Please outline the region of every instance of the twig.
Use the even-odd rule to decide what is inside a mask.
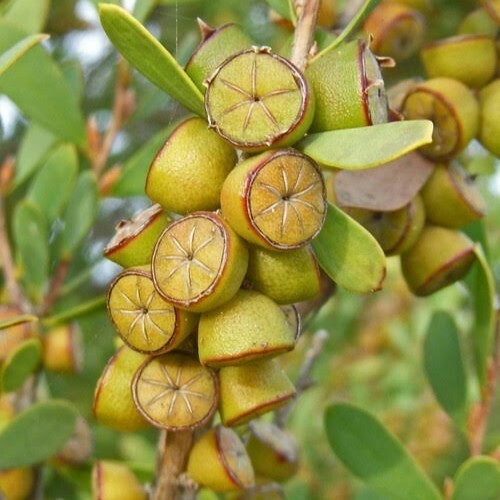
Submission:
[[[496,386],[497,380],[500,375],[500,310],[496,310],[496,315],[494,349],[493,356],[488,366],[487,381],[483,390],[481,401],[472,407],[468,420],[469,441],[470,451],[472,456],[476,456],[482,454],[484,441],[488,419]]]
[[[296,9],[299,14],[292,47],[291,61],[302,71],[306,70],[308,57],[313,41],[320,0],[296,0]]]
[[[20,287],[16,278],[15,267],[8,235],[5,213],[3,195],[0,195],[0,266],[2,267],[7,291],[9,298],[9,302],[14,305],[23,312],[27,313],[31,312],[29,303]]]
[[[128,88],[128,74],[122,61],[118,68],[118,74],[116,86],[116,90],[113,105],[111,121],[99,149],[93,158],[91,168],[96,174],[98,179],[101,176],[106,163],[117,135],[126,119],[130,113],[130,104]]]
[[[158,454],[157,472],[156,477],[157,478],[156,487],[153,496],[153,500],[175,500],[177,497],[177,492],[179,484],[178,478],[185,469],[189,453],[193,440],[193,431],[182,431],[180,432],[163,432],[160,436],[160,440]]]
[[[284,427],[285,426],[289,416],[295,405],[298,397],[307,389],[313,385],[310,375],[316,360],[322,352],[325,343],[328,337],[328,331],[321,329],[316,332],[313,337],[309,348],[305,356],[298,378],[295,384],[296,388],[296,396],[294,400],[286,406],[277,411],[274,418],[274,423],[280,427]]]
[[[82,304],[70,309],[64,311],[59,314],[46,318],[42,320],[42,324],[47,327],[52,327],[62,323],[65,323],[88,313],[94,311],[103,307],[106,303],[106,296],[101,296],[95,299],[92,299]]]
[[[50,286],[48,292],[45,294],[42,305],[40,308],[39,313],[40,316],[45,316],[50,310],[56,301],[59,296],[61,288],[64,282],[67,272],[69,268],[69,261],[65,260],[59,261],[59,263],[52,278]]]

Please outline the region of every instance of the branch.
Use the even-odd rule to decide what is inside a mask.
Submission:
[[[10,302],[23,312],[27,313],[30,312],[30,306],[16,278],[15,267],[11,251],[11,246],[9,240],[4,205],[4,199],[2,194],[0,194],[0,266],[2,267],[5,281],[6,288]]]
[[[314,364],[317,359],[322,352],[325,343],[328,337],[328,332],[323,329],[316,331],[313,337],[309,348],[305,356],[298,378],[295,384],[296,388],[296,398],[290,403],[276,412],[274,419],[275,424],[282,428],[285,426],[290,414],[294,407],[297,400],[304,391],[311,387],[313,383],[310,377]]]
[[[157,473],[156,474],[157,481],[155,490],[153,496],[153,500],[174,500],[178,497],[177,493],[179,484],[179,477],[186,467],[189,454],[193,441],[193,431],[183,431],[179,432],[161,432],[158,453]]]
[[[484,441],[487,425],[498,377],[500,376],[500,310],[496,310],[496,315],[494,349],[493,356],[488,367],[487,381],[481,397],[481,401],[472,407],[468,420],[469,442],[470,450],[472,456],[482,455]]]
[[[314,34],[319,6],[321,0],[296,0],[296,9],[299,14],[292,47],[291,61],[302,71],[306,69],[308,60],[309,52],[313,43]]]
[[[69,261],[65,260],[59,261],[59,263],[52,278],[50,286],[48,292],[45,294],[43,302],[39,312],[39,316],[45,316],[50,310],[56,301],[59,296],[61,288],[69,268]]]
[[[46,318],[42,320],[42,324],[46,327],[52,327],[62,323],[66,323],[72,320],[104,307],[106,303],[106,296],[100,296],[75,307],[64,311],[51,317]]]

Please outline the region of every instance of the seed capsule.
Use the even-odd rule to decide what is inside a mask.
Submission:
[[[187,468],[188,473],[196,482],[217,492],[226,492],[244,489],[254,485],[254,473],[250,459],[239,436],[231,429],[218,425],[204,433],[195,443],[190,453]]]
[[[364,41],[357,40],[345,44],[312,60],[306,72],[306,76],[312,87],[316,100],[316,109],[310,131],[318,132],[338,129],[359,127],[387,122],[388,118],[387,99],[379,63]]]
[[[175,353],[169,353],[164,355],[150,358],[141,366],[135,375],[132,388],[135,404],[144,417],[154,426],[172,431],[179,431],[199,427],[210,419],[217,407],[218,399],[217,377],[213,371],[200,365],[198,361],[185,354]]]
[[[198,312],[204,312],[219,306],[230,299],[238,290],[246,273],[248,262],[248,250],[243,242],[219,215],[209,212],[196,212],[180,219],[169,225],[159,238],[154,251],[152,262],[152,273],[155,286],[162,297],[176,306]]]
[[[242,162],[232,170],[224,183],[221,193],[221,210],[233,229],[249,242],[271,249],[280,250],[290,250],[304,246],[318,234],[326,216],[326,190],[322,174],[315,162],[308,157],[292,149],[265,152]]]
[[[149,270],[134,268],[121,273],[112,283],[108,292],[108,313],[117,332],[126,344],[134,350],[148,354],[158,354],[171,350],[180,344],[195,329],[197,322],[197,317],[191,313],[177,309],[171,304],[164,300],[156,290]]]
[[[218,133],[237,148],[250,151],[261,151],[270,147],[280,147],[290,145],[298,141],[305,133],[310,126],[314,110],[314,102],[308,85],[304,77],[294,65],[284,58],[274,53],[267,47],[255,47],[234,55],[224,61],[207,81],[207,90],[205,96],[205,106],[209,123]]]

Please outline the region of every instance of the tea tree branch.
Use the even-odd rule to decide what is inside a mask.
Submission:
[[[297,393],[295,399],[289,404],[276,412],[274,420],[275,424],[281,427],[285,426],[290,414],[293,409],[298,398],[304,391],[313,385],[310,377],[314,364],[321,353],[322,353],[324,345],[328,337],[328,332],[323,329],[316,331],[313,337],[310,345],[305,355],[303,363],[297,380],[295,384]]]
[[[4,200],[3,195],[0,195],[0,266],[2,267],[7,291],[9,297],[9,301],[16,306],[23,312],[29,312],[29,304],[16,278],[15,267],[8,235],[4,206]]]
[[[50,286],[48,291],[44,298],[44,299],[39,315],[44,316],[52,307],[58,298],[60,293],[60,291],[69,268],[69,261],[63,259],[58,265],[52,278]]]
[[[292,48],[291,61],[303,72],[307,66],[307,62],[310,49],[312,45],[316,23],[320,0],[296,0],[296,8],[298,15],[298,21],[296,26]]]

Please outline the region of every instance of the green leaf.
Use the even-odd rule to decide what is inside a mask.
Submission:
[[[377,241],[366,229],[334,205],[329,204],[324,225],[319,235],[311,242],[319,264],[326,274],[340,286],[350,291],[360,293],[370,293],[381,289],[386,275],[386,261],[384,253]]]
[[[432,122],[425,120],[410,120],[350,129],[343,129],[313,134],[309,135],[295,146],[295,147],[311,157],[323,166],[351,170],[355,170],[374,167],[387,163],[425,144],[432,142]]]
[[[488,361],[492,353],[495,324],[495,292],[493,275],[482,250],[480,245],[476,245],[475,250],[476,260],[467,275],[464,281],[470,293],[474,315],[472,330],[472,335],[477,374],[481,385],[484,387],[487,381],[487,371]]]
[[[22,324],[31,322],[35,322],[39,320],[37,316],[26,314],[21,315],[3,320],[0,320],[0,330],[5,329]]]
[[[3,17],[16,25],[28,33],[33,34],[39,33],[45,26],[49,8],[49,0],[15,0],[9,7]]]
[[[59,140],[55,135],[36,123],[31,123],[25,133],[20,144],[17,155],[15,169],[14,186],[18,186],[28,179],[37,168],[45,159],[47,155]]]
[[[7,72],[0,76],[0,92],[6,95],[16,103],[23,113],[59,136],[84,148],[86,144],[86,136],[84,120],[76,98],[63,76],[59,68],[47,52],[40,46],[36,46],[29,51],[10,68]],[[25,37],[26,33],[3,19],[0,19],[0,52],[7,50]],[[36,82],[36,93],[33,89],[34,82]]]
[[[60,67],[64,78],[72,90],[73,94],[78,98],[76,99],[80,102],[83,98],[84,94],[84,79],[83,68],[78,60],[69,60],[61,63]]]
[[[47,281],[49,269],[49,238],[47,224],[46,220],[43,214],[37,207],[27,200],[24,200],[16,206],[13,217],[13,234],[16,247],[22,266],[22,278],[28,293],[33,301],[38,304],[41,301]]]
[[[39,339],[30,339],[20,344],[8,357],[2,366],[0,374],[0,386],[3,392],[11,392],[16,390],[21,387],[28,377],[32,375],[40,365],[42,358],[42,351],[41,344]]]
[[[84,171],[78,178],[63,216],[64,228],[62,234],[62,259],[68,259],[82,242],[92,226],[98,211],[98,197],[99,199],[97,184],[94,174],[89,171]]]
[[[34,465],[54,456],[62,447],[71,436],[75,428],[77,413],[74,407],[67,402],[51,400],[49,401],[36,403],[18,415],[0,431],[0,448],[2,452],[0,456],[0,470]]]
[[[61,144],[58,148],[53,151],[39,171],[33,181],[26,197],[43,212],[49,224],[52,224],[59,215],[67,202],[74,185],[78,171],[78,161],[76,149],[72,144]],[[57,189],[53,188],[57,185]]]
[[[489,457],[481,456],[471,458],[461,465],[454,479],[454,487],[452,496],[452,500],[497,500],[500,496],[500,464],[495,460]]]
[[[363,4],[345,27],[337,38],[329,45],[324,49],[316,55],[314,59],[318,58],[329,52],[337,47],[357,28],[359,24],[367,14],[369,9],[371,10],[374,7],[379,3],[379,0],[365,0],[364,4]]]
[[[327,438],[335,454],[351,472],[364,481],[376,493],[387,499],[400,500],[404,498],[410,498],[414,500],[440,500],[441,496],[436,488],[401,444],[380,422],[367,412],[348,403],[336,403],[326,408],[325,421]]]
[[[295,23],[297,19],[296,18],[295,10],[293,4],[291,0],[266,0],[266,1],[270,8],[284,18]]]
[[[25,38],[15,44],[0,55],[0,76],[6,71],[28,51],[36,45],[41,41],[48,38],[48,35],[38,34],[40,35],[32,35]]]
[[[147,19],[149,15],[156,6],[158,4],[158,0],[143,0],[135,3],[133,11],[133,15],[139,22],[143,23]]]
[[[121,176],[111,190],[111,195],[120,197],[144,195],[144,191],[147,174],[152,161],[177,124],[177,123],[169,126],[157,133],[124,164]]]
[[[108,4],[100,4],[99,11],[102,25],[111,41],[129,63],[153,83],[159,87],[187,108],[200,116],[205,116],[204,101],[202,94],[174,58],[146,28],[133,17],[120,7]]]
[[[467,384],[465,366],[460,344],[458,329],[453,318],[448,312],[438,311],[432,316],[424,344],[424,367],[428,380],[439,403],[450,417],[461,427],[465,425],[467,417]]]

